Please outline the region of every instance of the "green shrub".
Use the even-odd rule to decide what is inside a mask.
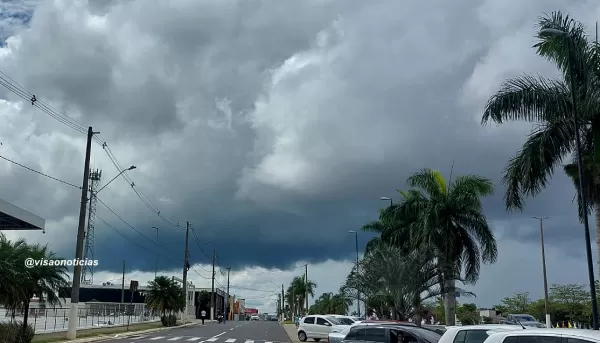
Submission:
[[[29,343],[33,340],[34,334],[34,328],[30,325],[23,329],[23,322],[14,322],[10,323],[0,323],[0,343]]]
[[[161,322],[163,326],[167,327],[176,326],[177,322],[177,317],[178,316],[170,314],[172,315],[165,315],[161,317]]]

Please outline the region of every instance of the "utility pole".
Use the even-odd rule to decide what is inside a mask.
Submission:
[[[124,301],[125,293],[124,294],[125,278],[125,260],[123,260],[122,275],[122,281],[121,298],[121,302],[123,305]]]
[[[283,323],[285,318],[284,313],[284,307],[285,309],[284,302],[284,284],[282,284],[281,293],[281,320]]]
[[[83,176],[82,192],[81,197],[79,218],[76,242],[75,257],[77,260],[81,260],[83,256],[83,247],[85,232],[86,211],[88,199],[87,195],[89,184],[89,175],[92,139],[94,134],[100,132],[94,132],[91,126],[88,128],[86,149]],[[75,339],[77,334],[78,314],[79,292],[82,266],[78,263],[74,267],[72,282],[72,289],[70,303],[67,337],[70,340]]]
[[[306,295],[305,293],[306,301],[306,305],[305,312],[308,313],[309,301],[308,299],[309,295],[309,291],[308,286],[309,288],[308,274],[308,270],[307,268],[308,264],[306,264],[305,267],[305,287]]]
[[[189,226],[190,228],[189,222],[186,222],[186,233],[185,240],[184,259],[183,276],[182,280],[183,284],[183,292],[185,299],[185,304],[184,313],[181,319],[184,325],[187,319],[188,301],[188,292],[187,275],[189,268],[189,252],[188,248],[189,238]]]
[[[296,311],[295,300],[296,302],[295,293],[295,292],[293,284],[292,285],[292,320],[295,321]]]
[[[549,298],[548,293],[547,274],[546,270],[545,247],[544,240],[543,221],[550,217],[535,217],[535,216],[531,218],[539,220],[540,224],[541,244],[542,262],[543,276],[545,303],[545,310],[546,328],[551,328],[552,327],[550,315],[548,311],[548,306]]]
[[[211,290],[212,288],[211,295],[211,303],[210,316],[211,320],[214,320],[215,300],[215,286],[214,288],[215,282],[215,268],[216,252],[217,251],[213,250],[212,263],[212,283]]]
[[[226,311],[226,317],[229,321],[230,320],[229,315],[230,308],[229,310],[230,303],[229,298],[230,278],[230,273],[231,267],[228,267],[227,270],[227,297],[226,304],[227,304],[225,309]]]

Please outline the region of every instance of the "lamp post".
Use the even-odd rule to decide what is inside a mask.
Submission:
[[[572,39],[567,32],[556,29],[547,28],[540,31],[540,35],[545,36],[551,36],[562,37],[566,42],[568,46],[568,66],[570,77],[569,83],[572,103],[572,114],[574,125],[576,144],[577,163],[579,182],[578,189],[582,211],[583,220],[586,244],[586,250],[591,299],[593,323],[593,329],[598,331],[598,313],[593,266],[589,225],[588,220],[587,201],[584,189],[584,179],[581,142],[577,109],[577,98],[575,92],[575,85],[573,65],[573,54],[574,52]]]
[[[393,206],[393,201],[391,197],[381,197],[380,200],[385,201],[389,201],[390,203],[390,207]]]
[[[550,315],[548,311],[548,298],[549,298],[548,294],[547,273],[546,269],[545,248],[544,240],[543,221],[550,217],[538,217],[534,216],[531,218],[539,220],[540,224],[541,243],[542,261],[543,275],[545,310],[546,328],[552,328]]]
[[[358,236],[358,232],[353,230],[350,230],[347,232],[355,234],[356,252],[356,269],[357,277],[361,277],[359,275],[359,255]],[[357,316],[361,318],[360,307],[360,289],[357,289]]]
[[[120,176],[125,172],[128,171],[135,169],[136,169],[136,166],[133,166],[133,165],[128,168],[123,170],[119,173],[107,183],[97,191],[96,190],[96,194],[97,194]]]
[[[155,263],[155,279],[157,278],[157,274],[158,256],[158,251],[156,252]],[[153,226],[152,228],[156,230],[156,241],[157,245],[159,243],[158,238],[158,231],[159,231],[158,227]]]

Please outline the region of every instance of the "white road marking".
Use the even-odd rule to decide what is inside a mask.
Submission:
[[[225,334],[227,332],[223,332],[219,334],[212,337],[215,338]],[[211,340],[206,340],[209,341]]]
[[[233,331],[234,329],[235,328],[231,328],[230,331]]]
[[[158,336],[160,337],[155,337],[149,339],[151,340],[157,340],[165,338],[164,336]]]
[[[265,343],[274,343],[272,342],[266,341]]]
[[[224,342],[227,343],[232,343],[236,341],[236,339],[228,339]]]
[[[195,341],[201,339],[201,337],[193,337],[187,340],[188,341]]]
[[[214,337],[208,339],[205,341],[210,342],[214,342],[218,340],[218,338]]]
[[[245,343],[254,343],[254,341],[252,340],[246,340]]]
[[[168,340],[168,341],[172,341],[179,340],[184,337],[174,337],[169,339]]]

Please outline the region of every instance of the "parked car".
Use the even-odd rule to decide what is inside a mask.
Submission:
[[[551,329],[545,328],[546,329],[530,328],[532,329],[523,330],[501,331],[493,333],[483,342],[486,343],[561,343],[565,342],[572,343],[600,343],[600,336],[597,331],[591,330],[580,330],[555,328]]]
[[[345,327],[341,330],[337,331],[332,331],[328,336],[328,343],[342,343],[352,328],[359,326],[363,327],[366,326],[374,326],[378,327],[383,326],[404,326],[417,327],[416,324],[410,322],[388,321],[362,321],[364,322],[354,324],[354,325]]]
[[[255,315],[253,315],[250,317],[250,321],[260,321],[260,320],[259,316]]]
[[[345,343],[355,343],[368,341],[372,342],[391,343],[438,343],[441,337],[441,335],[431,330],[411,325],[371,325],[360,325],[352,326],[342,342]]]
[[[345,326],[343,323],[333,316],[315,315],[310,315],[301,319],[298,329],[298,339],[303,342],[307,341],[308,339],[312,339],[316,342],[318,342],[322,339],[327,339],[329,334],[334,327]]]
[[[496,324],[486,324],[482,325],[456,326],[447,327],[445,332],[438,343],[482,343],[486,340],[488,336],[496,332],[507,331],[523,330],[521,326]]]
[[[527,327],[544,328],[547,326],[537,320],[532,316],[528,314],[508,314],[503,324],[516,325],[522,325]]]

